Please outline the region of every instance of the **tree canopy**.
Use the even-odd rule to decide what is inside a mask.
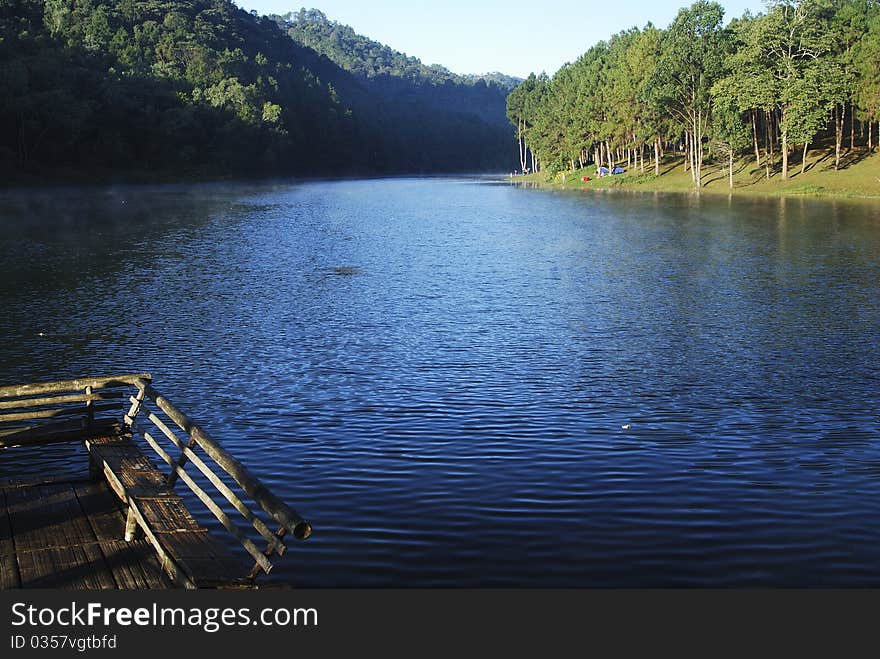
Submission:
[[[653,156],[655,174],[659,173],[659,159],[667,148],[683,155],[696,189],[703,185],[702,165],[708,156],[723,156],[731,168],[731,186],[734,155],[753,148],[757,162],[787,178],[794,145],[803,146],[802,169],[806,161],[808,147],[820,136],[833,135],[837,164],[843,144],[845,123],[850,129],[850,149],[855,146],[858,121],[861,141],[873,148],[873,126],[880,118],[880,5],[874,0],[768,0],[766,12],[753,15],[748,13],[724,26],[722,7],[715,2],[700,0],[680,12],[665,31],[650,25],[621,32],[587,50],[576,62],[563,66],[552,78],[541,81],[531,76],[508,95],[507,115],[516,128],[523,169],[529,156],[536,170],[558,171],[591,162],[610,168],[623,161],[644,171],[644,155]]]

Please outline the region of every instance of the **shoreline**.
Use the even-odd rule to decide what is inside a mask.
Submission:
[[[763,165],[758,169],[753,158],[738,160],[734,167],[734,188],[729,188],[727,167],[721,167],[716,163],[705,164],[704,185],[699,189],[695,189],[681,157],[669,158],[662,162],[660,176],[655,176],[646,162],[646,173],[642,174],[636,170],[616,175],[596,178],[596,165],[565,172],[564,183],[561,171],[553,177],[543,173],[507,177],[509,182],[528,184],[544,189],[583,191],[614,191],[680,193],[720,196],[826,198],[880,201],[880,152],[858,154],[854,161],[837,170],[827,163],[829,153],[814,160],[803,175],[799,166],[795,167],[787,180],[782,181],[778,172],[772,172],[769,181],[765,177]],[[581,179],[585,176],[592,178],[587,183]]]
[[[275,184],[377,180],[413,178],[419,179],[436,178],[497,176],[500,181],[508,175],[502,171],[475,172],[471,171],[457,172],[433,172],[350,172],[331,174],[286,174],[245,176],[241,175],[193,176],[182,174],[178,176],[132,177],[119,176],[70,178],[47,177],[43,179],[13,180],[0,183],[0,194],[5,194],[52,189],[81,188],[103,188],[121,186],[178,186],[209,185],[244,186],[264,183]]]

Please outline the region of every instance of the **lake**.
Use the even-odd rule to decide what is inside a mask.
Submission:
[[[62,188],[0,194],[0,384],[141,371],[153,373],[154,384],[314,524],[314,537],[293,547],[273,573],[300,586],[880,586],[880,204],[814,200],[532,190],[488,178],[459,177],[229,185]],[[71,448],[62,446],[38,452],[14,450],[0,456],[0,476],[70,468]]]

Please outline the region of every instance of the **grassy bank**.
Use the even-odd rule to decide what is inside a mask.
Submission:
[[[741,159],[734,164],[734,187],[730,189],[727,163],[706,163],[703,167],[702,193],[784,196],[821,196],[871,198],[880,199],[880,152],[869,153],[866,149],[856,149],[844,155],[839,170],[834,170],[834,151],[815,151],[808,154],[806,170],[802,173],[799,159],[790,167],[788,180],[782,180],[778,161],[771,169],[768,180],[764,164],[757,166],[754,157]],[[652,163],[646,161],[644,175],[634,166],[622,174],[597,178],[595,165],[573,171],[562,173],[551,176],[541,173],[518,177],[512,180],[567,189],[623,189],[637,191],[695,192],[689,171],[684,170],[684,158],[667,156],[661,164],[659,177],[654,175]],[[586,176],[592,179],[588,183],[581,180]]]

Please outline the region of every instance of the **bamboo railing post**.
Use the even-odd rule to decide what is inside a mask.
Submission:
[[[247,577],[249,580],[254,581],[261,571],[263,571],[259,562],[255,562]],[[287,528],[282,525],[275,531],[274,536],[280,541],[283,539],[287,532]],[[271,557],[273,550],[273,545],[269,543],[263,553],[267,558]]]
[[[139,525],[133,508],[129,507],[126,520],[124,539],[127,542],[131,542],[137,537]]]
[[[91,398],[92,390],[92,385],[87,385],[84,390],[85,395],[87,396],[86,407],[86,427],[89,428],[93,425],[94,419],[94,407],[93,402]]]
[[[183,469],[184,466],[188,460],[185,449],[181,449],[181,452],[179,458],[174,465],[171,465],[171,471],[166,478],[167,483],[171,487],[174,485],[178,477],[178,473],[177,468]],[[186,448],[193,449],[195,445],[195,439],[191,437],[185,446]]]
[[[146,394],[145,389],[138,387],[138,390],[134,398],[131,402],[131,406],[126,414],[123,418],[126,425],[131,427],[136,417],[140,410],[143,401]]]

